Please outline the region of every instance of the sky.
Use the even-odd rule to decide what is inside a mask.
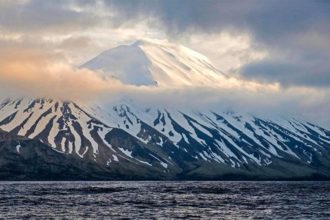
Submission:
[[[227,91],[214,102],[224,101],[231,103],[240,102],[248,106],[263,105],[266,112],[270,109],[299,114],[330,128],[330,65],[330,2],[326,0],[249,0],[245,1],[211,0],[112,0],[59,0],[55,1],[33,0],[0,0],[0,90],[2,94],[20,92],[36,95],[39,91],[46,95],[62,97],[67,94],[72,94],[70,98],[87,97],[91,99],[96,95],[101,95],[104,90],[134,90],[134,88],[122,86],[120,82],[105,82],[96,72],[77,68],[83,63],[105,50],[143,38],[166,39],[173,43],[182,44],[207,56],[219,70],[242,81],[255,82],[261,85],[277,85],[279,91],[272,93],[265,89],[253,94],[236,89],[232,92]],[[194,91],[194,95],[211,95],[207,88]],[[191,95],[191,90],[185,92],[185,96]],[[167,91],[165,97],[172,93]],[[229,95],[235,92],[235,96]],[[260,99],[264,100],[261,104]]]

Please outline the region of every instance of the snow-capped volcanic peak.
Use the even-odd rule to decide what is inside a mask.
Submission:
[[[139,40],[132,44],[128,45],[124,45],[105,51],[93,59],[82,65],[83,67],[104,72],[107,75],[121,80],[124,84],[142,85],[174,86],[205,85],[211,84],[216,80],[220,80],[226,78],[223,74],[213,66],[209,60],[203,55],[184,46],[170,43],[168,41],[150,40]]]

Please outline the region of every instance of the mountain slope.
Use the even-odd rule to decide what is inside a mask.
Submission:
[[[330,132],[312,124],[294,120],[288,121],[283,120],[273,121],[259,118],[249,115],[241,115],[231,112],[184,112],[171,109],[162,109],[140,108],[134,105],[122,104],[116,105],[111,109],[106,109],[84,106],[85,110],[74,103],[40,99],[36,100],[20,99],[18,100],[8,100],[1,105],[0,112],[0,127],[12,134],[17,134],[38,140],[60,152],[84,161],[89,161],[107,170],[107,178],[113,178],[108,173],[115,172],[124,178],[135,177],[157,179],[170,178],[222,178],[227,175],[250,178],[301,178],[314,175],[329,176],[330,142]]]
[[[100,167],[98,167],[87,161],[80,160],[77,158],[69,156],[61,152],[55,150],[37,140],[33,140],[10,134],[0,130],[0,180],[53,180],[72,179],[70,180],[79,179],[100,179],[101,175],[105,171]]]
[[[25,138],[28,143],[29,161],[34,157],[39,158],[37,163],[27,162],[23,167],[31,167],[31,172],[38,169],[38,163],[42,167],[48,167],[51,172],[53,167],[46,166],[47,160],[66,165],[54,170],[69,170],[69,166],[75,171],[58,176],[68,180],[74,176],[78,179],[253,179],[301,179],[330,178],[330,131],[308,122],[290,118],[267,118],[245,113],[223,111],[216,109],[199,111],[195,109],[184,109],[154,106],[150,107],[135,101],[121,100],[117,102],[86,104],[42,98],[37,99],[19,98],[11,98],[3,101],[0,105],[0,128],[14,137]],[[226,83],[227,77],[215,68],[206,57],[185,47],[171,44],[163,41],[139,41],[133,44],[119,47],[106,51],[82,66],[101,71],[105,76],[119,78],[123,83],[153,87],[169,87],[199,85],[209,86],[213,81]],[[4,141],[2,159],[14,165],[22,155],[16,150],[17,143]],[[10,171],[1,177],[10,179]],[[7,154],[12,156],[5,160]]]
[[[10,133],[24,136],[28,138],[38,140],[60,152],[68,154],[81,159],[92,161],[108,169],[114,169],[119,171],[117,172],[125,171],[122,176],[124,176],[134,171],[139,170],[137,174],[129,174],[132,176],[142,176],[148,172],[148,177],[157,176],[170,172],[174,169],[178,169],[174,162],[167,158],[162,157],[164,154],[161,149],[157,149],[152,145],[147,145],[120,129],[109,127],[87,113],[74,103],[40,99],[33,100],[25,99],[10,100],[8,99],[0,105],[0,127]]]
[[[316,171],[329,175],[330,132],[310,123],[283,119],[272,120],[231,112],[207,112],[179,111],[175,109],[138,108],[136,105],[122,104],[110,110],[102,110],[93,114],[101,116],[101,112],[107,112],[108,118],[102,118],[109,124],[124,129],[133,136],[143,139],[147,143],[158,143],[162,148],[164,139],[156,137],[152,134],[158,132],[180,150],[186,153],[191,160],[206,167],[213,166],[222,166],[218,171],[212,171],[211,176],[218,172],[223,174],[227,168],[239,170],[252,170],[252,173],[260,169],[264,176],[266,174],[284,176],[297,176]],[[272,174],[271,169],[277,170],[277,174]],[[294,170],[290,171],[289,163]],[[264,168],[270,170],[262,172]],[[300,171],[296,170],[299,166]]]

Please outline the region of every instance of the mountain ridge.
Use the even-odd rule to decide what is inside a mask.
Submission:
[[[60,169],[64,172],[71,167],[76,171],[60,176],[64,179],[70,179],[72,175],[80,179],[96,179],[105,180],[118,179],[161,180],[190,179],[212,180],[233,179],[265,180],[274,179],[330,179],[330,131],[312,123],[290,118],[268,118],[236,111],[224,111],[215,108],[210,110],[184,109],[155,106],[151,107],[133,100],[129,102],[122,100],[111,103],[92,103],[88,104],[44,98],[23,98],[5,99],[0,105],[0,129],[4,131],[2,143],[4,154],[0,156],[0,170],[2,169],[1,160],[13,167],[15,163],[21,168],[30,175],[38,164],[16,160],[22,156],[16,148],[19,140],[30,144],[28,148],[38,161],[46,167],[47,157],[51,155],[52,160],[65,165]],[[154,42],[140,41],[133,44],[119,47],[106,51],[81,67],[100,71],[107,77],[114,77],[129,85],[155,87],[195,86],[197,82],[205,86],[214,81],[226,83],[228,78],[213,66],[206,57],[184,47],[165,42]],[[9,172],[0,177],[4,179],[24,179],[24,175],[13,177]],[[52,178],[59,173],[58,169],[48,165]],[[12,155],[11,160],[6,160],[6,154]],[[32,163],[31,169],[25,168]],[[86,169],[82,171],[79,166]]]
[[[197,113],[196,115],[170,110],[150,109],[138,110],[126,105],[114,106],[111,111],[103,111],[112,116],[112,123],[106,119],[100,120],[94,117],[97,113],[89,109],[85,110],[73,103],[47,100],[32,100],[28,102],[20,99],[8,101],[6,105],[2,104],[0,110],[0,115],[3,116],[3,112],[15,112],[0,118],[0,127],[7,130],[12,134],[16,134],[40,141],[54,150],[82,160],[86,160],[106,169],[116,167],[119,171],[126,170],[121,176],[125,179],[129,178],[131,171],[135,170],[137,179],[172,179],[181,178],[185,179],[196,178],[206,179],[239,178],[243,176],[248,179],[268,179],[302,178],[313,175],[327,176],[329,171],[329,154],[330,132],[315,125],[293,121],[280,125],[274,122],[250,116],[245,116],[230,112],[221,113]],[[104,174],[111,180],[111,169]],[[30,116],[31,112],[38,112],[38,118]],[[56,117],[51,126],[48,119]],[[35,120],[28,129],[29,120]],[[33,126],[36,133],[29,132]],[[144,169],[144,174],[137,174]],[[48,121],[47,126],[42,120]],[[210,167],[214,170],[209,174]],[[144,115],[152,116],[147,119]],[[209,120],[209,125],[204,121]],[[54,107],[57,106],[57,114]]]

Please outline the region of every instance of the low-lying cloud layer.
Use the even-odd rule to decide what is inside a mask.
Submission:
[[[324,113],[330,111],[329,104],[329,90],[317,90],[310,88],[299,87],[293,88],[282,88],[277,84],[266,84],[234,78],[230,78],[220,82],[215,81],[211,84],[206,86],[183,86],[169,87],[137,86],[124,84],[100,72],[75,67],[67,62],[61,54],[49,53],[33,48],[11,48],[1,50],[0,57],[0,89],[2,98],[24,96],[35,98],[42,97],[87,103],[93,102],[110,104],[119,100],[126,100],[131,99],[140,104],[147,106],[165,107],[183,109],[223,111],[231,110],[268,116],[281,115],[300,117],[316,121],[327,127],[328,120],[319,120],[328,116]]]

